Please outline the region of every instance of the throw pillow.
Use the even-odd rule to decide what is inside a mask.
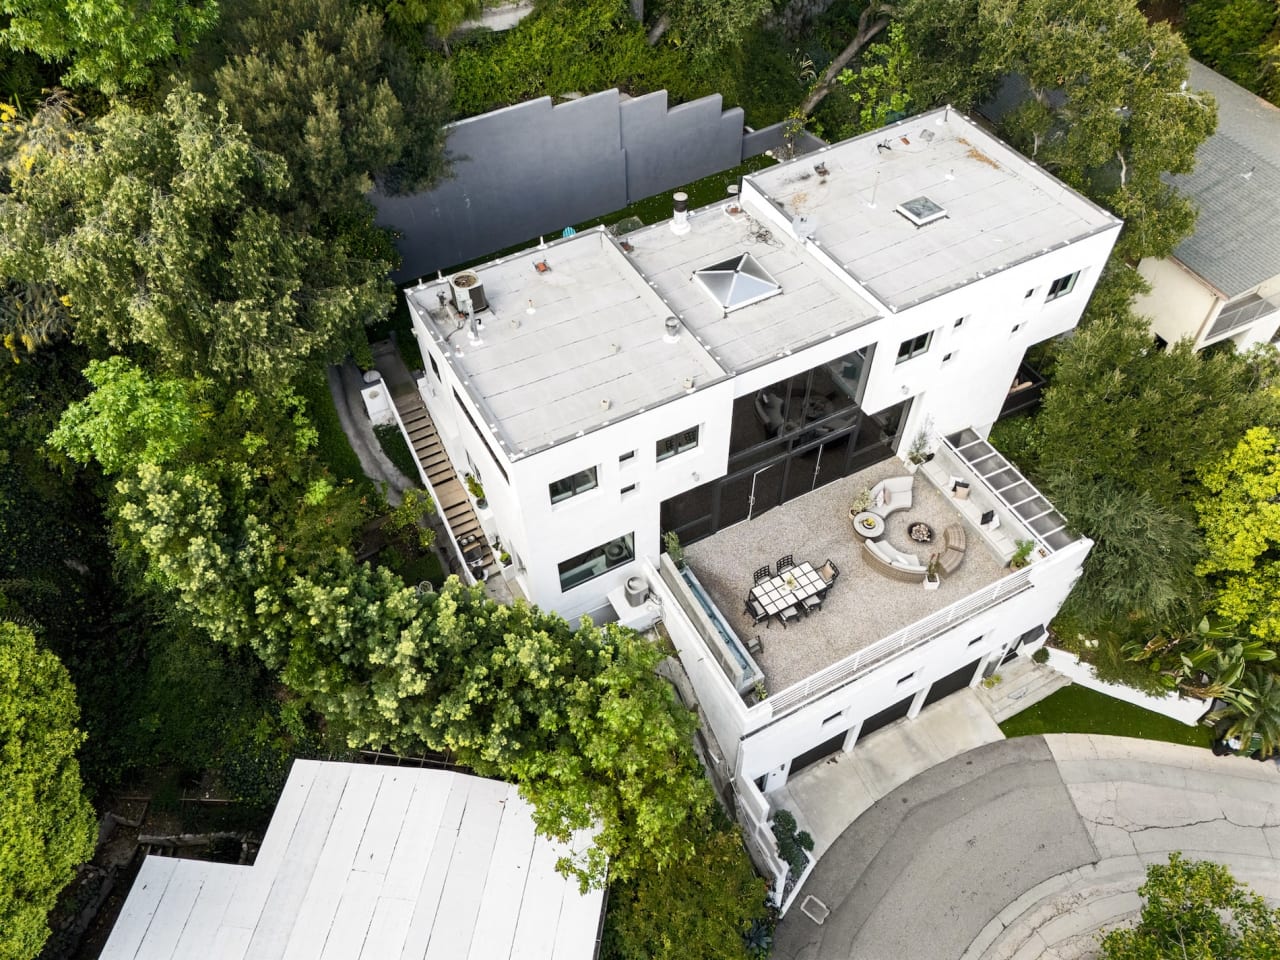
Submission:
[[[954,495],[956,499],[963,500],[968,500],[970,493],[969,483],[961,482],[956,484]]]
[[[995,518],[994,510],[987,510],[981,516],[980,525],[987,525],[992,523]]]
[[[891,503],[891,492],[888,488],[884,488],[882,492],[882,497],[883,505],[887,505]]]

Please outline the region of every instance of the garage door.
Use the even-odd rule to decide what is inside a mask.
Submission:
[[[861,728],[859,739],[868,735],[899,719],[906,717],[910,709],[911,704],[914,698],[914,694],[866,719]]]
[[[790,777],[805,767],[811,765],[840,750],[844,742],[847,731],[842,731],[835,736],[813,748],[793,758],[789,771]]]
[[[981,658],[980,658],[935,681],[926,697],[924,705],[927,706],[944,697],[967,687],[974,676]]]

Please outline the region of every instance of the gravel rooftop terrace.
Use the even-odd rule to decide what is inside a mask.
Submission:
[[[758,635],[764,650],[754,656],[765,673],[768,692],[774,694],[857,651],[997,581],[1009,572],[974,531],[966,527],[967,550],[963,564],[934,591],[886,577],[863,560],[861,542],[848,517],[849,505],[856,493],[888,476],[906,474],[900,462],[893,458],[819,489],[686,547],[686,559],[726,620],[745,642]],[[744,612],[744,601],[751,588],[753,571],[791,552],[797,563],[808,561],[817,566],[830,557],[841,572],[821,609],[784,627],[774,619],[756,626]],[[930,553],[941,550],[942,531],[948,524],[964,522],[945,497],[922,473],[915,477],[912,507],[889,516],[886,538],[896,549],[915,554],[927,563]],[[917,544],[907,537],[908,524],[922,521],[934,528],[933,544]]]

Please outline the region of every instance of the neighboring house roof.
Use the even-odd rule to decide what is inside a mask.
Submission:
[[[1173,256],[1230,299],[1247,292],[1280,272],[1280,109],[1200,64],[1190,61],[1190,88],[1209,91],[1218,104],[1218,130],[1198,149],[1196,168],[1191,174],[1168,177],[1170,183],[1194,200],[1200,211],[1194,234],[1177,247]]]
[[[298,760],[293,767],[255,863],[242,866],[151,856],[145,860],[101,956],[102,960],[277,960],[438,960],[592,960],[602,904],[602,890],[580,895],[577,882],[555,872],[555,861],[569,850],[535,834],[530,810],[513,785],[445,771]]]

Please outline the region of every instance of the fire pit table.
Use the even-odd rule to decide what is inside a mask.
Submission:
[[[917,521],[909,521],[907,525],[907,535],[910,540],[917,543],[931,543],[934,538],[934,532],[931,526],[926,523]]]

